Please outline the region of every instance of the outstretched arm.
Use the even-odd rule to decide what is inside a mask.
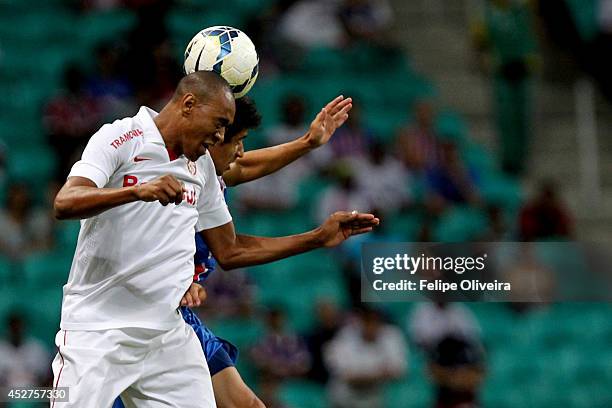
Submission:
[[[57,219],[82,219],[94,216],[117,206],[137,201],[144,201],[149,202],[158,201],[164,206],[170,203],[180,204],[182,200],[183,190],[181,183],[174,176],[166,175],[157,178],[145,184],[128,187],[112,188],[98,188],[92,180],[84,177],[70,177],[58,193],[54,201],[54,214]]]
[[[335,247],[353,235],[369,232],[380,222],[374,215],[354,212],[337,212],[333,214],[319,227],[311,231],[301,234],[275,238],[252,236],[236,234],[232,222],[218,227],[201,231],[202,235],[213,255],[224,270],[266,263],[281,259],[322,247]]]
[[[271,147],[245,152],[243,157],[234,162],[222,176],[227,186],[233,186],[260,178],[277,171],[312,150],[328,142],[336,129],[344,124],[348,117],[348,113],[352,107],[352,99],[339,96],[324,107],[315,118],[306,134],[290,142]]]

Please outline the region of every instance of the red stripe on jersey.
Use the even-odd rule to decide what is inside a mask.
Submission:
[[[195,273],[193,279],[194,282],[198,282],[199,280],[199,276],[206,271],[205,267],[204,266],[200,264],[195,266]]]
[[[168,148],[165,149],[167,150],[169,157],[170,161],[173,161],[177,159],[178,157],[175,152]]]
[[[64,362],[65,364],[64,358],[58,346],[58,353],[60,356],[62,365],[58,374],[58,377],[53,389],[57,389],[62,372],[64,367]],[[64,340],[63,344],[65,347],[66,343],[66,332],[64,329]],[[51,408],[54,408],[55,402],[55,397],[53,397]]]

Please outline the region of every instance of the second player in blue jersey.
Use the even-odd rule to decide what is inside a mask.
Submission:
[[[236,112],[233,124],[228,127],[222,143],[209,148],[220,183],[225,192],[225,186],[233,186],[257,179],[276,171],[316,148],[327,143],[335,130],[345,122],[352,105],[352,99],[339,96],[324,107],[315,118],[304,135],[290,142],[268,148],[256,150],[244,153],[243,141],[249,131],[258,127],[261,119],[253,102],[245,97],[236,100]],[[210,275],[215,271],[216,263],[204,239],[197,232],[195,236],[196,250],[194,257],[194,282],[182,300],[180,310],[184,320],[192,327],[200,341],[211,373],[215,397],[219,406],[250,407],[265,407],[248,386],[244,383],[235,367],[238,354],[237,348],[228,341],[218,337],[202,322],[190,307],[199,305],[201,300],[198,296]],[[123,408],[122,401],[118,397],[112,408]]]

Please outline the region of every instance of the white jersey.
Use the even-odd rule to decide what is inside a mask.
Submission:
[[[65,330],[100,330],[129,327],[170,330],[182,319],[177,310],[181,299],[193,280],[195,243],[194,232],[219,226],[231,221],[210,155],[204,155],[195,163],[182,156],[176,158],[167,148],[152,118],[158,114],[143,106],[136,116],[119,120],[103,126],[90,140],[81,159],[73,167],[69,176],[78,176],[90,179],[99,187],[121,187],[143,183],[165,174],[174,175],[186,188],[181,205],[170,204],[164,207],[158,202],[135,202],[113,208],[93,217],[81,221],[81,227],[68,282],[64,287],[61,328]]]

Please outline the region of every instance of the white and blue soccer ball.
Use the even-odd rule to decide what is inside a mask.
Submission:
[[[184,60],[184,72],[188,74],[198,71],[214,71],[218,73],[229,83],[236,98],[244,96],[252,87],[258,77],[258,56],[254,45],[248,36],[238,29],[227,26],[214,26],[205,29],[196,34],[189,43],[185,51]]]

